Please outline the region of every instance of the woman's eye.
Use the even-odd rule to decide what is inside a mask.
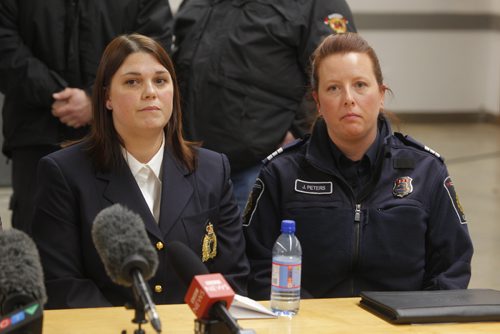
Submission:
[[[362,88],[367,87],[367,84],[364,82],[356,82],[355,85],[356,88]]]
[[[126,83],[125,81],[126,85],[131,86],[137,85],[138,84],[138,80],[134,79],[130,79],[126,81]]]
[[[334,92],[336,92],[340,89],[336,86],[330,86],[329,85],[328,90]]]
[[[166,84],[167,82],[167,80],[163,78],[159,78],[155,80],[156,84],[161,85]]]

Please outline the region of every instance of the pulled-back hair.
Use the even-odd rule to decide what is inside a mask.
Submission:
[[[172,79],[174,91],[172,116],[164,128],[167,147],[171,149],[174,155],[188,170],[193,171],[196,165],[194,144],[184,140],[182,136],[182,118],[180,104],[179,90],[173,64],[167,53],[160,44],[148,37],[136,34],[118,36],[109,43],[104,51],[99,64],[93,89],[92,102],[92,109],[93,117],[91,131],[86,141],[89,145],[88,148],[91,159],[98,170],[108,171],[115,168],[124,163],[120,145],[124,144],[122,139],[115,129],[112,117],[112,112],[106,108],[106,103],[112,78],[129,55],[139,52],[150,54],[162,65],[166,68]]]
[[[318,75],[318,70],[323,60],[331,55],[340,54],[344,54],[352,52],[366,54],[370,59],[372,63],[375,77],[379,86],[383,85],[383,76],[378,58],[372,47],[358,33],[348,32],[343,34],[330,35],[326,37],[313,53],[311,59],[311,76],[310,81],[312,90],[317,92],[319,80]]]

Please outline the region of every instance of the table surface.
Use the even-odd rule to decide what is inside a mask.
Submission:
[[[300,310],[297,316],[290,318],[239,320],[240,327],[247,329],[254,329],[257,334],[285,334],[358,333],[366,334],[389,333],[500,333],[500,322],[443,323],[433,324],[393,325],[365,310],[359,306],[359,298],[337,298],[335,299],[310,299],[301,301]],[[44,311],[44,323],[43,330],[44,334],[80,333],[119,334],[124,330],[129,334],[133,334],[136,325],[131,323],[134,311],[120,307],[106,308],[51,310]],[[194,315],[186,304],[177,305],[158,305],[157,309],[162,322],[162,333],[168,334],[175,333],[194,333]],[[147,334],[155,334],[149,323],[143,326]],[[262,302],[267,307],[269,302]]]

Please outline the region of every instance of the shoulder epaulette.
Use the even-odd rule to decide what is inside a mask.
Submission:
[[[272,160],[275,157],[281,154],[294,148],[299,147],[306,143],[308,138],[310,138],[308,134],[305,138],[300,138],[295,140],[284,146],[279,148],[273,152],[264,159],[262,161],[263,164],[265,164]]]
[[[424,145],[413,138],[407,135],[404,135],[398,132],[395,132],[394,135],[405,144],[405,145],[414,147],[423,151],[425,151],[433,155],[439,159],[444,162],[444,159],[439,153],[425,145]]]

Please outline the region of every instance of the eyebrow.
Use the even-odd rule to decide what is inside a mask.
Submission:
[[[133,75],[139,75],[139,76],[143,74],[139,72],[135,72],[131,71],[132,72],[127,72],[122,74],[122,76]],[[156,71],[155,74],[165,74],[170,73],[166,70],[162,70],[160,71]]]

